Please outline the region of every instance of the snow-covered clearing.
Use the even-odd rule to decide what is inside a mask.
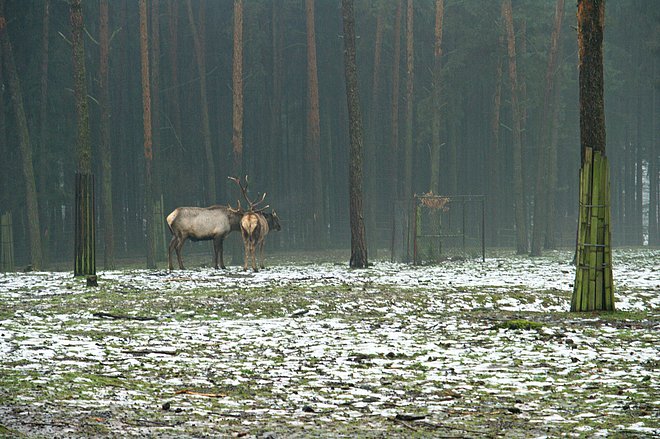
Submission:
[[[325,436],[408,437],[413,436],[487,437],[602,436],[650,437],[660,434],[660,250],[617,250],[614,255],[617,312],[608,314],[568,314],[574,274],[570,252],[553,252],[541,258],[516,257],[508,253],[482,261],[458,261],[423,267],[379,262],[367,270],[350,270],[345,262],[310,264],[271,257],[271,266],[258,273],[244,272],[235,266],[223,272],[205,268],[182,271],[140,270],[99,272],[99,288],[90,288],[67,272],[0,273],[0,436],[206,436],[266,437]]]

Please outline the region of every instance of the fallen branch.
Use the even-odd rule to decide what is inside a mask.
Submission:
[[[158,320],[154,317],[134,316],[108,313],[104,312],[96,312],[91,315],[100,318],[117,319],[134,320],[141,321]]]
[[[173,356],[178,354],[178,350],[159,350],[157,349],[153,350],[145,349],[143,350],[126,350],[122,351],[123,353],[142,356],[140,355],[158,354],[169,355],[173,355]]]
[[[199,392],[187,389],[183,389],[175,392],[175,395],[179,395],[183,394],[201,396],[215,398],[219,398],[228,396],[226,394],[218,393],[209,393]]]

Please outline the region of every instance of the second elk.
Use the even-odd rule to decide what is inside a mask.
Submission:
[[[248,265],[250,261],[254,271],[258,272],[257,263],[257,249],[260,254],[260,268],[265,268],[264,261],[264,252],[265,238],[270,230],[280,231],[281,228],[277,214],[274,210],[271,213],[263,212],[270,206],[258,207],[265,199],[266,194],[264,193],[260,200],[255,202],[249,199],[247,192],[247,175],[245,187],[238,178],[230,177],[230,179],[236,182],[249,206],[241,218],[240,224],[244,245],[245,252],[244,261],[244,270],[248,270]]]

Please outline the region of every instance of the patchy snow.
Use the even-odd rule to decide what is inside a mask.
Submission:
[[[28,433],[71,435],[196,435],[259,434],[269,431],[303,436],[325,431],[347,436],[363,429],[373,435],[406,436],[412,428],[430,434],[505,435],[511,437],[540,437],[557,435],[660,434],[659,359],[660,251],[647,249],[618,251],[614,255],[617,309],[631,315],[568,314],[574,275],[570,252],[552,252],[540,259],[504,255],[481,261],[458,261],[423,267],[381,262],[366,270],[351,270],[344,264],[275,265],[258,273],[229,270],[196,269],[180,271],[140,270],[99,272],[99,288],[88,288],[68,273],[0,273],[0,426]],[[522,318],[541,323],[536,330],[507,329],[499,324],[506,320]],[[423,421],[405,420],[405,414],[423,416]]]

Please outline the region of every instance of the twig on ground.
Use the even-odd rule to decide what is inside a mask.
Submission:
[[[134,316],[108,313],[104,312],[96,312],[91,315],[99,318],[118,319],[133,320],[142,321],[157,320],[157,317]]]

